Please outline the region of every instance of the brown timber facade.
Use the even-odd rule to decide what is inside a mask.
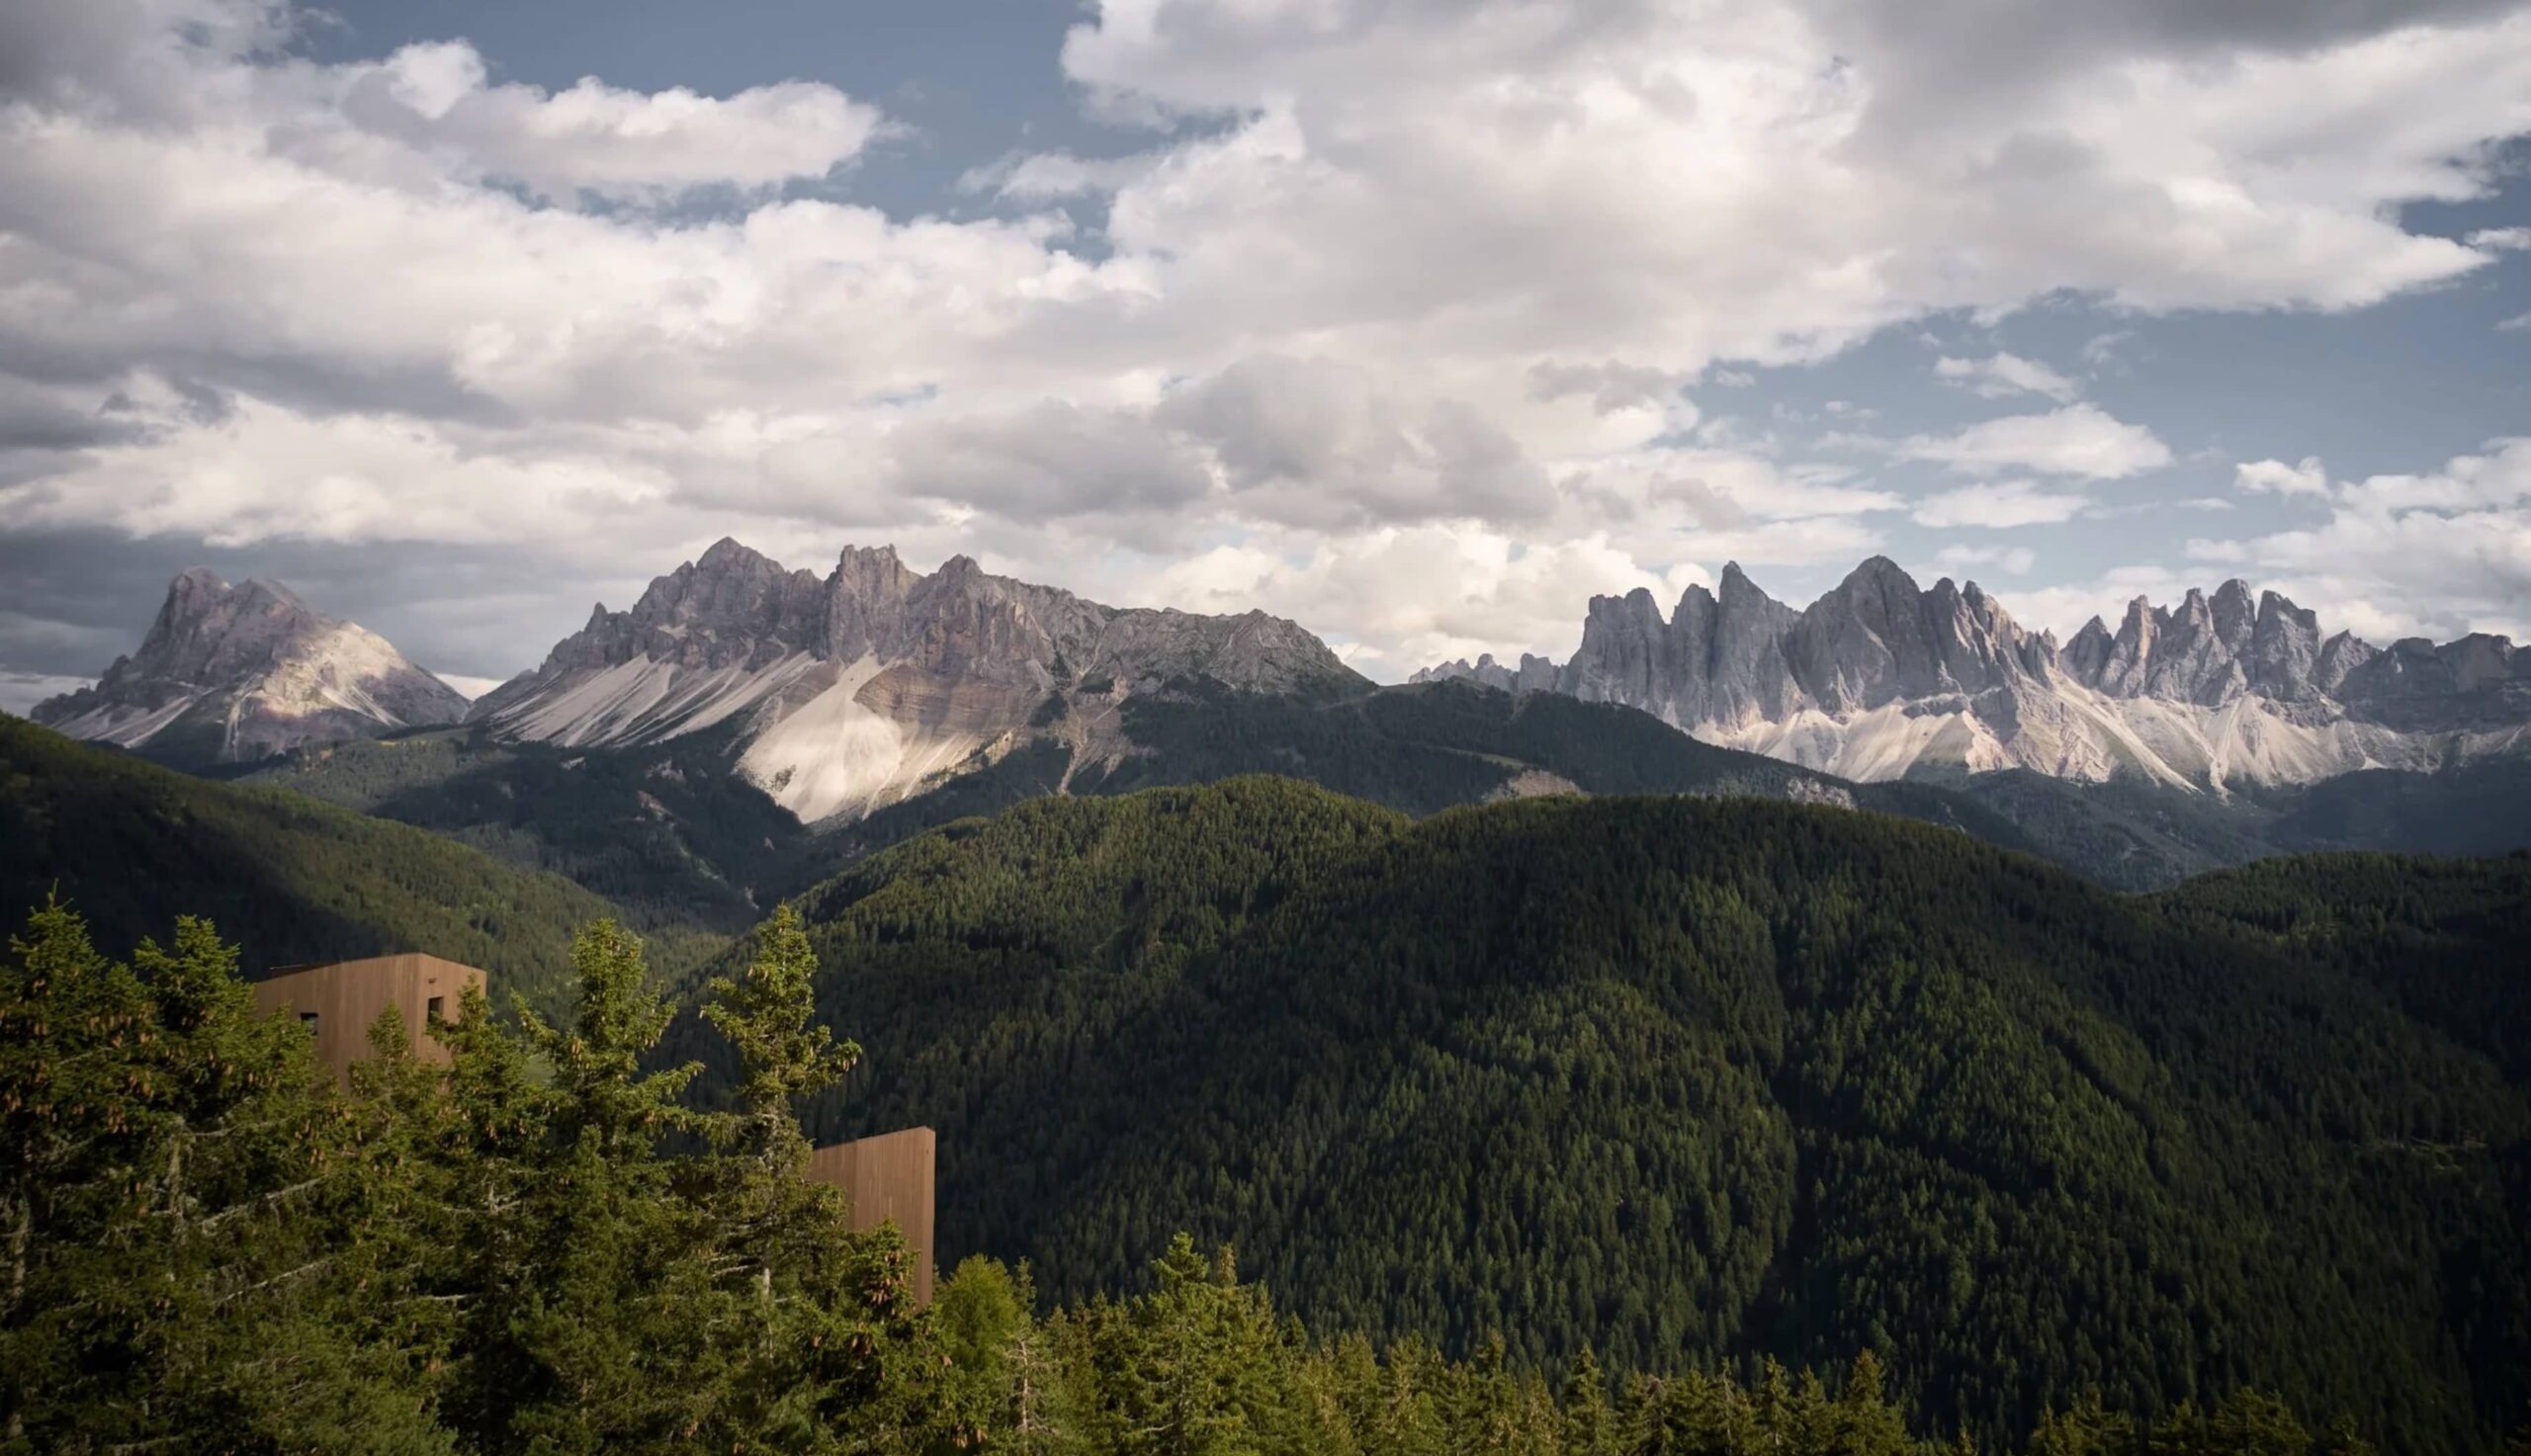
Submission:
[[[369,1056],[368,1036],[372,1026],[388,1005],[395,1005],[419,1058],[445,1065],[449,1056],[425,1030],[432,1019],[455,1019],[467,988],[483,989],[487,976],[483,970],[423,953],[400,954],[286,969],[251,985],[257,1010],[267,1014],[290,1008],[314,1036],[316,1058],[343,1078],[353,1063]]]
[[[893,1219],[914,1250],[915,1299],[926,1307],[932,1298],[936,1138],[933,1128],[918,1127],[814,1150],[809,1162],[808,1177],[842,1188],[850,1201],[850,1226],[857,1231],[873,1229]]]
[[[422,953],[402,954],[286,969],[251,985],[255,1004],[261,1013],[294,1012],[313,1035],[316,1059],[345,1078],[352,1064],[369,1056],[368,1032],[388,1005],[396,1006],[418,1057],[444,1066],[450,1057],[426,1032],[431,1020],[456,1018],[467,988],[483,989],[487,979],[483,970]],[[893,1219],[913,1249],[914,1298],[926,1307],[933,1296],[936,1136],[932,1128],[918,1127],[814,1150],[806,1175],[843,1190],[849,1199],[851,1228],[865,1232]]]

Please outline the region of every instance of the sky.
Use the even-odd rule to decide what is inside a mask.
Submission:
[[[1666,602],[1735,560],[1777,597],[1805,604],[1870,555],[1987,587],[2024,623],[2067,635],[2091,615],[2241,576],[2369,639],[2531,631],[2531,5],[2470,0],[2335,0],[2297,6],[1838,0],[14,0],[0,8],[0,708],[20,711],[135,646],[176,570],[274,576],[469,688],[533,667],[557,640],[725,535],[823,574],[843,545],[892,543],[920,569],[955,554],[1109,603],[1290,616],[1381,681],[1477,651],[1569,653],[1591,595],[1648,587]]]

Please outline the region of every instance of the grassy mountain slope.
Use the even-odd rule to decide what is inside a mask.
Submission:
[[[120,956],[144,935],[166,941],[174,912],[205,914],[250,954],[249,975],[280,965],[416,949],[485,967],[495,984],[550,1006],[569,979],[568,940],[574,927],[621,910],[558,876],[522,870],[441,836],[282,791],[207,782],[117,752],[83,745],[21,720],[0,716],[0,905],[14,928],[27,909],[55,891],[87,917],[101,948]],[[691,932],[655,938],[658,962],[672,966],[708,954],[718,940]]]
[[[2469,1027],[2511,1024],[2530,989],[2502,953],[2531,895],[2531,860],[2424,867],[2377,857],[2281,864],[2152,901],[2118,898],[2035,861],[1885,816],[1737,800],[1547,799],[1410,818],[1283,780],[1248,779],[1107,800],[1047,800],[913,840],[857,866],[806,899],[825,966],[821,1012],[869,1050],[864,1069],[815,1119],[829,1138],[921,1120],[941,1130],[942,1256],[979,1248],[1028,1256],[1056,1295],[1111,1284],[1173,1228],[1225,1239],[1308,1319],[1469,1344],[1492,1328],[1531,1360],[1593,1344],[1612,1363],[1665,1367],[1769,1354],[1807,1364],[1877,1349],[1935,1426],[1996,1411],[2018,1423],[2092,1387],[2146,1410],[2252,1380],[2414,1433],[2414,1450],[2475,1447],[2530,1395],[2531,1118],[2512,1042]],[[2342,914],[2332,937],[2278,932],[2274,893],[2308,875],[2328,902],[2400,906],[2400,925]]]

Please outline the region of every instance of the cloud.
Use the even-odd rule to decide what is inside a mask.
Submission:
[[[1631,407],[1653,408],[1665,412],[1667,428],[1682,432],[1698,424],[1699,413],[1681,394],[1690,378],[1652,367],[1609,362],[1589,366],[1546,361],[1530,368],[1531,391],[1539,398],[1556,399],[1577,395],[1590,396],[1594,408],[1605,414]]]
[[[970,194],[990,193],[1007,201],[1044,202],[1112,192],[1143,177],[1164,160],[1157,153],[1113,158],[1082,158],[1068,152],[1029,153],[1013,151],[987,165],[969,169],[958,178],[957,189]]]
[[[726,98],[711,98],[680,88],[652,93],[625,90],[587,77],[560,93],[520,84],[489,85],[484,59],[466,42],[406,45],[376,66],[349,66],[324,78],[328,89],[338,88],[340,115],[354,126],[444,157],[455,171],[520,183],[540,197],[568,203],[580,195],[656,202],[702,186],[765,189],[790,180],[819,177],[855,159],[883,128],[882,113],[827,85],[794,81],[749,88]]]
[[[1329,528],[1460,518],[1507,522],[1535,521],[1552,507],[1554,495],[1548,471],[1511,435],[1467,401],[1399,391],[1358,368],[1320,358],[1254,355],[1169,396],[1154,412],[1154,419],[1209,447],[1241,508],[1258,520],[1277,525]],[[1617,394],[1594,407],[1606,412],[1637,401],[1625,387],[1602,385]]]
[[[11,669],[0,669],[0,713],[24,717],[38,704],[53,697],[91,685],[93,678],[44,674]]]
[[[2271,459],[2243,463],[2235,467],[2235,489],[2258,494],[2262,492],[2288,496],[2304,495],[2326,496],[2330,485],[2318,459],[2307,457],[2298,466]]]
[[[2196,538],[2189,540],[2184,547],[2184,553],[2189,559],[2201,561],[2234,563],[2249,560],[2249,554],[2245,546],[2237,541]]]
[[[1603,536],[1539,547],[1478,528],[1430,525],[1384,530],[1295,556],[1258,547],[1222,547],[1173,564],[1149,582],[1149,599],[1192,612],[1235,612],[1257,607],[1300,620],[1349,623],[1355,649],[1348,658],[1357,669],[1391,682],[1433,662],[1489,651],[1515,659],[1522,650],[1567,656],[1578,642],[1588,596],[1648,588],[1667,606],[1695,582],[1712,580],[1702,567],[1685,563],[1652,573]]]
[[[1488,322],[1538,339],[1582,325],[1615,337],[1666,338],[1685,357],[1809,358],[1881,323],[1939,307],[2008,308],[2057,288],[2101,293],[2134,307],[2357,306],[2485,265],[2484,252],[2396,226],[2390,200],[2479,194],[2487,185],[2480,143],[2526,126],[2531,28],[2520,16],[2480,17],[2441,29],[2355,27],[2297,38],[2172,39],[2151,25],[2081,27],[2095,45],[2005,23],[2026,53],[1999,54],[1986,9],[1955,4],[1920,28],[1838,2],[1706,9],[1637,0],[1579,8],[1329,0],[1305,6],[1221,7],[1185,0],[1110,4],[1066,43],[1066,69],[1097,94],[1163,114],[1246,118],[1230,135],[1182,146],[1167,167],[1117,193],[1113,229],[1126,246],[1168,250],[1183,285],[1230,304],[1236,280],[1274,276],[1280,304],[1306,320],[1376,274],[1399,314],[1479,288],[1497,300]],[[1331,236],[1357,242],[1334,253],[1295,245]]]
[[[2325,524],[2240,541],[2240,557],[2269,572],[2310,581],[2317,601],[2361,600],[2378,623],[2444,638],[2475,629],[2520,634],[2531,627],[2525,604],[2531,602],[2531,440],[2493,441],[2486,454],[2456,457],[2431,472],[2379,474],[2340,485]]]
[[[2136,334],[2130,328],[2109,331],[2093,336],[2084,343],[2080,352],[2085,363],[2095,371],[2109,370],[2117,365],[2120,350],[2133,342]]]
[[[1213,486],[1207,464],[1194,449],[1139,414],[1121,410],[1091,410],[1050,398],[1006,414],[985,418],[919,419],[904,426],[888,440],[895,489],[946,503],[995,510],[1014,519],[1033,520],[1097,512],[1179,511],[1199,501]]]
[[[1928,497],[1917,505],[1912,517],[1918,524],[1934,528],[1972,527],[1999,529],[2065,522],[2081,514],[2092,504],[2088,496],[2078,492],[2041,490],[2029,480],[2014,479],[1966,486]]]
[[[2046,25],[1964,0],[1933,0],[1900,19],[1849,0],[1784,0],[1723,10],[1642,0],[1554,8],[1510,0],[1106,1],[1068,34],[1065,76],[1105,113],[1173,123],[1130,159],[1017,153],[969,173],[1001,202],[985,219],[893,214],[829,186],[893,134],[880,110],[830,87],[784,81],[716,97],[586,80],[560,90],[515,84],[455,39],[338,62],[296,43],[310,15],[276,0],[24,0],[0,8],[0,530],[344,557],[425,547],[446,563],[505,558],[501,618],[427,594],[363,599],[382,630],[434,633],[470,670],[496,671],[565,595],[643,576],[720,534],[822,554],[840,531],[938,557],[963,547],[1046,578],[1122,596],[1152,578],[1147,553],[1212,547],[1321,565],[1319,601],[1390,626],[1303,618],[1397,658],[1406,633],[1474,642],[1499,627],[1419,625],[1350,573],[1388,571],[1414,544],[1481,562],[1490,540],[1530,544],[1502,581],[1569,567],[1558,621],[1620,557],[1641,579],[1729,554],[1805,565],[1872,549],[1908,498],[1816,461],[1821,447],[1770,433],[1763,404],[1708,421],[1681,389],[1823,359],[1886,327],[1962,310],[1984,321],[2071,295],[2138,319],[2173,309],[2355,308],[2493,266],[2492,243],[2408,231],[2403,204],[2485,197],[2499,139],[2531,130],[2531,16],[2495,7],[2352,4],[2236,16],[2125,0]],[[2169,462],[2152,431],[2076,402],[2065,375],[1998,353],[1959,381],[2062,406],[1964,427],[1910,419],[1896,453],[1972,474],[2121,478]],[[1057,203],[1103,202],[1093,247]]]
[[[2168,466],[2173,458],[2168,448],[2146,427],[2123,422],[2088,404],[2075,404],[2047,413],[2007,416],[1973,425],[1947,437],[1917,435],[1899,443],[1898,452],[1903,458],[1943,464],[1964,473],[1979,474],[2018,470],[2098,479],[2120,478]]]
[[[2097,612],[2113,617],[2126,599],[2141,594],[2166,603],[2203,580],[2208,568],[2246,577],[2316,610],[2324,631],[2350,630],[2378,644],[2411,634],[2445,641],[2472,631],[2531,636],[2531,440],[2498,440],[2479,454],[2455,457],[2429,472],[2380,474],[2340,484],[2327,495],[2328,519],[2309,528],[2229,539],[2191,539],[2181,549],[2197,573],[2141,564],[2114,569],[2091,581],[2016,591],[2011,604],[2018,618],[2066,633]]]
[[[638,513],[671,491],[665,473],[562,451],[533,458],[516,452],[473,458],[450,436],[393,416],[342,415],[316,419],[249,398],[217,425],[160,432],[138,442],[88,451],[74,466],[43,481],[0,488],[0,529],[21,533],[112,523],[136,535],[179,534],[226,547],[275,538],[342,544],[405,540],[478,545],[571,533],[611,513]]]
[[[1947,571],[1962,571],[1976,565],[1993,565],[2009,574],[2025,575],[2037,564],[2037,553],[2030,548],[1976,547],[1956,545],[1943,548],[1936,555],[1936,561]]]
[[[2501,251],[2531,249],[2531,226],[2511,226],[2476,230],[2464,239],[2469,246],[2489,251]]]
[[[2495,326],[2497,330],[2512,332],[2531,331],[2531,310],[2522,314],[2509,317],[2498,322]]]
[[[2080,387],[2072,381],[2044,364],[2001,352],[1984,359],[1974,360],[1943,356],[1936,361],[1936,375],[1985,398],[2003,398],[2025,393],[2039,394],[2067,404],[2080,394]]]

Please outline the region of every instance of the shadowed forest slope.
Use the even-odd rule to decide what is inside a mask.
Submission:
[[[2362,856],[2280,861],[2147,900],[2116,897],[2041,862],[1882,815],[1742,800],[1545,799],[1449,812],[1422,820],[1287,781],[1258,778],[1110,799],[1046,800],[915,838],[805,898],[821,962],[820,1014],[868,1049],[861,1070],[810,1117],[822,1139],[924,1121],[941,1131],[941,1251],[1025,1255],[1058,1298],[1115,1283],[1173,1228],[1226,1240],[1306,1318],[1467,1349],[1499,1330],[1515,1358],[1543,1364],[1590,1345],[1614,1367],[1880,1354],[1926,1420],[2017,1427],[2092,1389],[2141,1411],[2255,1382],[2450,1447],[2482,1443],[2528,1398],[2530,1127],[2521,1070],[2522,943],[2531,859],[2450,863]]]

